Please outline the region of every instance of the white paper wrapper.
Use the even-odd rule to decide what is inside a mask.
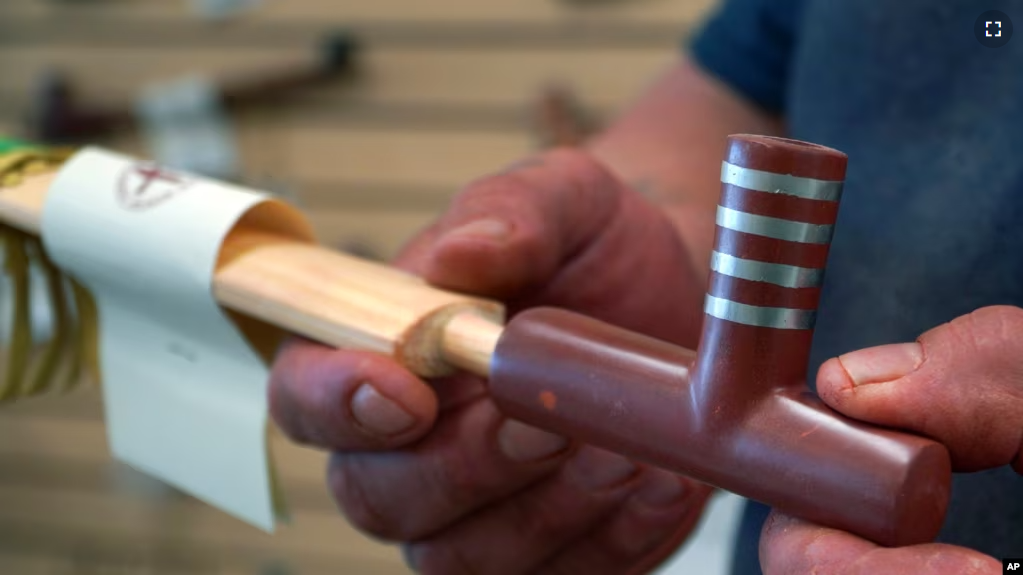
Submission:
[[[68,161],[49,191],[41,225],[45,247],[55,262],[88,287],[96,298],[100,320],[100,356],[109,443],[114,456],[265,530],[272,530],[275,523],[275,492],[267,447],[266,366],[214,299],[211,288],[214,270],[223,239],[245,212],[269,200],[266,196],[233,186],[175,172],[98,149],[86,149]],[[281,220],[302,240],[312,239],[308,226],[292,209],[280,204]]]

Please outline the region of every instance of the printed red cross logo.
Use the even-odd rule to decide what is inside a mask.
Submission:
[[[131,210],[144,210],[162,203],[185,189],[191,184],[191,180],[187,177],[164,169],[152,163],[139,163],[127,167],[122,173],[119,179],[117,189],[117,197],[122,206]]]
[[[134,170],[136,174],[142,176],[142,180],[134,192],[134,196],[142,196],[154,181],[163,181],[174,184],[180,184],[183,180],[175,174],[163,170],[157,166],[150,166],[138,165]]]

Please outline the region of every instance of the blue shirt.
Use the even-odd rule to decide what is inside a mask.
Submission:
[[[696,36],[691,47],[695,61],[761,108],[785,117],[789,136],[837,148],[849,155],[848,173],[828,265],[810,365],[811,375],[828,358],[863,347],[914,340],[920,333],[981,307],[998,304],[1022,305],[1022,188],[1024,165],[1022,149],[1022,9],[1020,1],[992,0],[984,5],[970,0],[728,0]],[[938,541],[970,547],[998,557],[1022,557],[1022,478],[1007,467],[986,472],[956,475],[948,518]],[[736,574],[757,573],[757,536],[766,511],[761,505],[749,506],[741,529],[734,568]],[[1016,29],[1009,43],[999,48],[983,47],[972,31],[977,16],[991,8],[1008,14]]]

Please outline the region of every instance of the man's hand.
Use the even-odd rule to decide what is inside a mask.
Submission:
[[[986,307],[929,331],[913,343],[887,345],[856,351],[825,362],[818,373],[817,390],[827,404],[850,417],[886,426],[907,429],[933,438],[948,446],[956,471],[975,471],[1008,464],[1021,473],[1022,416],[1022,310],[1011,306]],[[1001,564],[993,558],[968,549],[944,544],[931,544],[886,549],[844,532],[821,527],[773,512],[763,528],[760,550],[762,567],[767,575],[806,573],[879,575],[908,573],[935,574],[1001,573]]]
[[[425,383],[384,355],[332,349],[297,339],[284,347],[275,362],[270,391],[271,412],[278,425],[294,440],[334,451],[327,479],[340,508],[358,528],[384,539],[404,543],[410,563],[423,573],[620,573],[651,568],[673,551],[694,526],[710,490],[706,486],[528,426],[501,416],[487,394],[485,382],[466,375]],[[623,185],[583,152],[553,151],[471,184],[442,218],[409,245],[397,262],[437,286],[503,299],[512,310],[543,304],[565,307],[632,329],[691,347],[697,342],[704,288],[679,237],[662,212]]]

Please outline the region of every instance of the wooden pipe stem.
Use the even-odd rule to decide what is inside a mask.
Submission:
[[[441,341],[442,357],[451,365],[467,372],[486,377],[490,377],[491,365],[495,350],[503,330],[502,326],[476,313],[457,313],[445,324]]]
[[[503,318],[503,307],[495,302],[430,287],[421,279],[388,266],[363,260],[321,246],[304,243],[272,233],[247,214],[224,240],[212,287],[213,295],[223,307],[329,345],[380,352],[394,356],[416,374],[427,377],[441,375],[460,369],[486,377]],[[43,206],[53,173],[26,177],[20,185],[0,190],[0,221],[39,236]]]

